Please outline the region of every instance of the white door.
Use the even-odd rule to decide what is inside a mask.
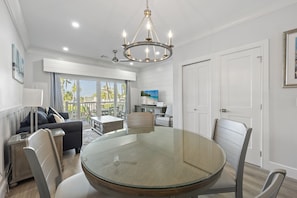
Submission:
[[[184,66],[182,70],[183,72],[183,126],[184,130],[185,130],[197,133],[206,137],[211,137],[210,124],[210,108],[211,102],[210,93],[211,89],[210,84],[211,86],[210,79],[210,62],[208,59],[207,61],[199,62]]]
[[[261,47],[255,47],[255,48],[238,51],[226,54],[220,56],[221,63],[220,67],[221,71],[220,96],[220,105],[221,117],[243,122],[248,126],[252,128],[252,132],[247,154],[246,161],[260,166],[261,162],[261,139],[262,129],[261,114],[262,104],[261,93],[262,87],[261,82],[262,62]]]

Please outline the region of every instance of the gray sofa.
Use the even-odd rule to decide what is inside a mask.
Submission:
[[[49,122],[45,123],[40,121],[40,117],[38,113],[38,128],[46,128],[50,129],[61,128],[65,131],[65,135],[63,138],[63,150],[75,149],[76,153],[79,153],[82,145],[82,139],[83,125],[82,121],[76,120],[69,120],[68,117],[69,119],[68,113],[60,113],[65,120],[65,122],[59,123],[55,123]],[[22,121],[20,129],[15,133],[27,132],[30,131],[30,122],[28,126],[28,118],[31,116],[29,115]],[[26,124],[23,123],[25,122]]]

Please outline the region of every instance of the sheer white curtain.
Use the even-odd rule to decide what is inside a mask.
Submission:
[[[60,78],[61,78],[60,74],[55,73],[51,73],[51,84],[50,101],[50,105],[55,109],[60,112],[64,111],[63,102],[61,87],[61,82]]]

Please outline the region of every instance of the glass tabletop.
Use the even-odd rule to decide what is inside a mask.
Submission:
[[[226,162],[226,157],[221,147],[211,140],[194,133],[168,127],[154,127],[154,131],[142,133],[136,133],[130,134],[128,130],[123,130],[112,133],[108,133],[98,138],[86,146],[81,153],[81,161],[83,170],[99,180],[112,184],[125,187],[130,187],[134,189],[169,189],[193,185],[211,178],[221,172]]]

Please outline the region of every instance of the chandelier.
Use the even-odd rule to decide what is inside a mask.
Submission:
[[[124,42],[122,46],[124,50],[123,54],[128,60],[142,63],[146,63],[159,62],[169,59],[172,55],[172,48],[174,47],[172,43],[172,33],[173,32],[169,31],[168,36],[168,43],[161,43],[158,36],[151,18],[151,11],[148,6],[148,0],[146,0],[146,8],[144,11],[144,16],[140,24],[137,29],[132,41],[127,43],[127,34],[125,30],[124,30],[122,35],[124,40]],[[140,37],[145,40],[136,40]]]

